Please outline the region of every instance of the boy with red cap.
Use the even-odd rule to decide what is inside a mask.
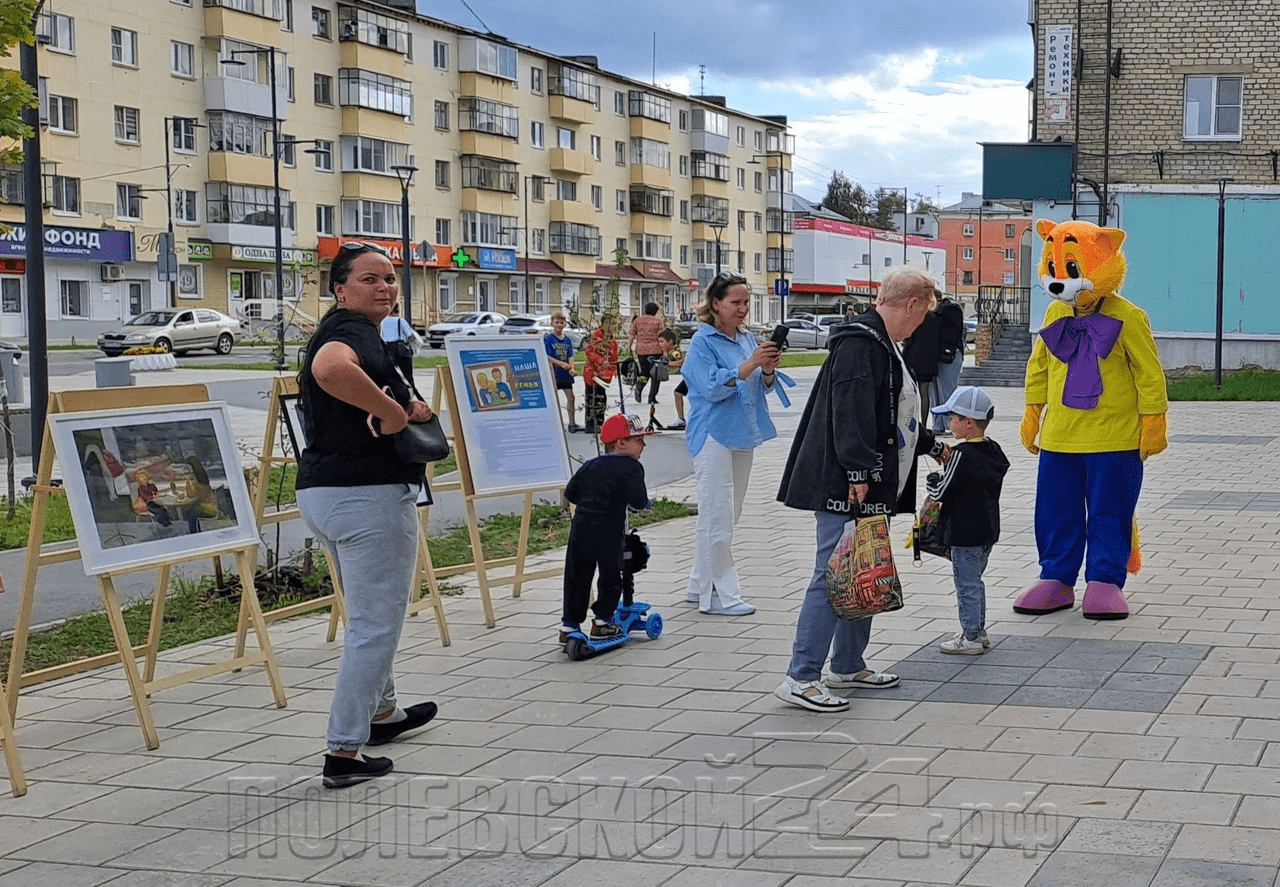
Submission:
[[[649,503],[643,468],[639,461],[645,447],[645,437],[655,432],[646,431],[640,417],[617,414],[605,419],[599,431],[606,453],[583,464],[568,482],[564,495],[576,508],[571,525],[565,561],[562,624],[559,641],[566,644],[570,632],[578,630],[586,617],[593,575],[598,571],[597,598],[592,608],[594,616],[590,634],[592,638],[610,638],[622,633],[613,618],[623,591],[622,567],[627,508],[642,509]]]

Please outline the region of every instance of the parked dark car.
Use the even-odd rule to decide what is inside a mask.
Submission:
[[[684,338],[691,338],[697,330],[700,323],[695,312],[682,312],[671,326]]]

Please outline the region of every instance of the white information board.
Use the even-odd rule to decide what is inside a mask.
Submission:
[[[451,336],[445,339],[451,378],[458,403],[458,414],[454,418],[462,432],[476,493],[506,492],[565,485],[571,474],[571,464],[551,369],[540,336],[494,336],[482,337]]]

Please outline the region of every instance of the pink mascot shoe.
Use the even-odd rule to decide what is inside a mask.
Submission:
[[[1030,615],[1042,615],[1073,607],[1075,600],[1073,589],[1060,581],[1046,579],[1036,583],[1021,593],[1014,602],[1013,609],[1016,613]]]
[[[1086,619],[1113,620],[1126,619],[1130,613],[1127,601],[1121,589],[1112,583],[1090,582],[1086,584],[1082,605],[1082,614]]]

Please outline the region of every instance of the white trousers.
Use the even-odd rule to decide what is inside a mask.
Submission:
[[[722,606],[730,606],[743,600],[733,559],[732,548],[734,526],[741,514],[753,458],[753,449],[728,449],[708,436],[699,453],[692,459],[695,473],[698,509],[695,546],[695,556],[688,583],[688,592],[699,596],[699,609],[706,610],[711,606],[713,590]]]

